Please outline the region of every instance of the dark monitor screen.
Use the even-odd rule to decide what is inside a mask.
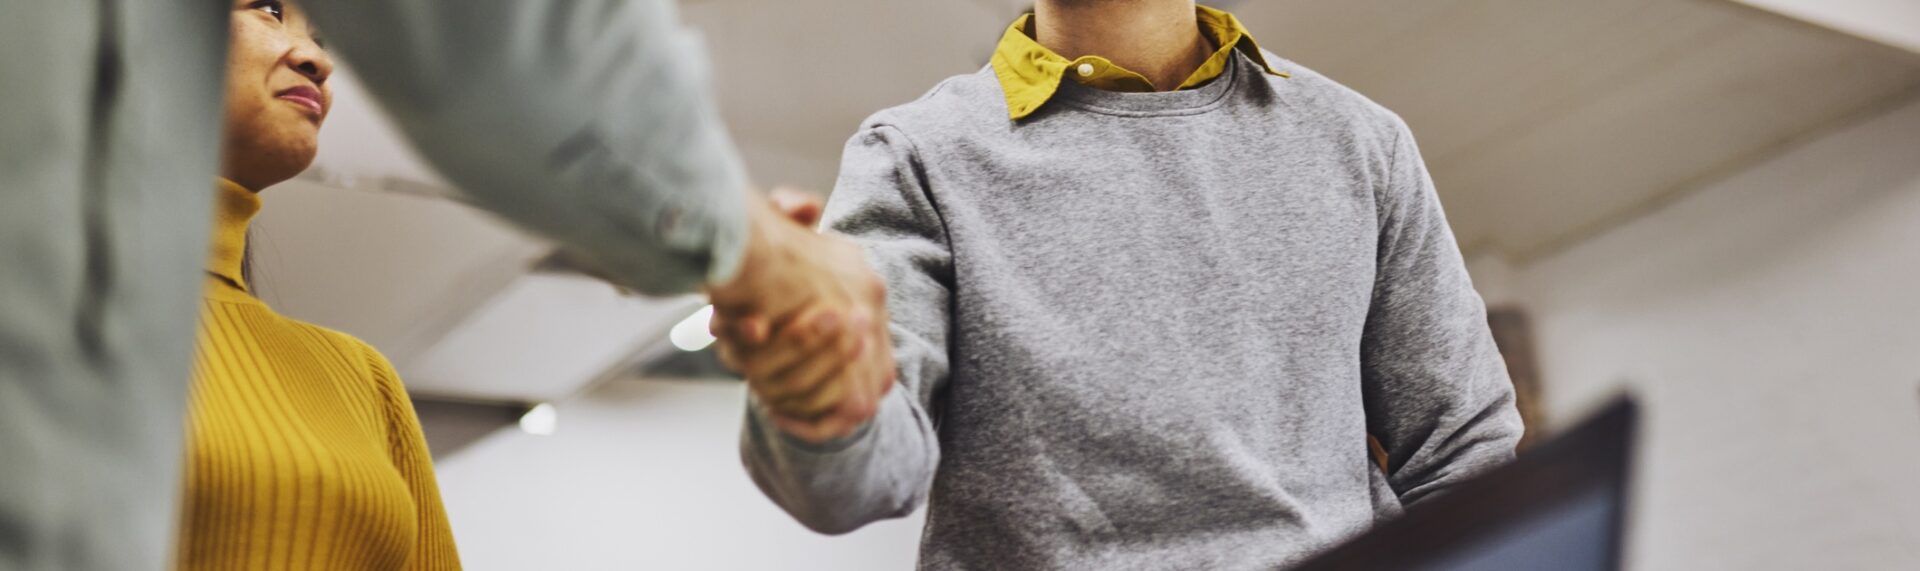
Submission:
[[[1631,400],[1623,399],[1608,406],[1583,423],[1519,457],[1515,462],[1463,483],[1446,493],[1411,508],[1406,514],[1326,552],[1295,569],[1306,571],[1345,569],[1443,571],[1466,570],[1483,571],[1553,569],[1557,571],[1610,571],[1620,568],[1627,500],[1627,479],[1637,408]]]

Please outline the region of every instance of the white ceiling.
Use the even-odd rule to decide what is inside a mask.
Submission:
[[[1344,82],[1402,114],[1414,128],[1462,243],[1472,251],[1528,259],[1560,248],[1825,126],[1874,106],[1913,96],[1920,83],[1920,56],[1720,0],[1615,0],[1606,2],[1518,0],[1347,0],[1339,1],[1269,0],[1239,3],[1233,8],[1266,48]],[[829,187],[841,145],[868,113],[914,99],[944,77],[977,69],[1022,1],[902,2],[895,0],[780,1],[710,0],[685,7],[686,20],[708,31],[723,110],[763,182],[795,181],[816,188]]]
[[[1733,0],[1765,10],[1913,52],[1920,53],[1920,3],[1912,0]]]
[[[1920,86],[1920,56],[1718,0],[1617,0],[1602,2],[1518,0],[1423,2],[1365,0],[1338,2],[1275,1],[1246,4],[1239,13],[1273,50],[1322,71],[1400,112],[1414,129],[1460,239],[1468,250],[1526,260],[1550,253],[1776,151],[1784,145],[1872,108],[1912,98]]]
[[[1263,46],[1348,84],[1402,114],[1416,132],[1463,246],[1523,263],[1585,238],[1824,129],[1882,106],[1920,96],[1920,55],[1720,0],[1619,0],[1604,2],[1513,0],[1341,1],[1271,0],[1233,4]],[[389,354],[416,390],[467,397],[541,400],[577,390],[653,342],[697,301],[632,299],[574,277],[526,274],[547,247],[445,197],[458,194],[419,161],[347,74],[336,78],[336,109],[322,135],[322,155],[309,175],[270,192],[257,235],[263,296],[287,313],[362,336]],[[795,183],[823,192],[831,185],[841,146],[868,113],[915,98],[945,76],[976,70],[1023,0],[704,0],[683,5],[683,18],[707,33],[720,105],[758,182]]]

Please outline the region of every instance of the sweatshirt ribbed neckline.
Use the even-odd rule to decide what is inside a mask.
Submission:
[[[1063,81],[1057,97],[1059,101],[1085,111],[1118,116],[1149,116],[1198,114],[1217,108],[1238,85],[1245,80],[1249,63],[1245,55],[1236,53],[1226,72],[1213,81],[1197,88],[1184,90],[1155,92],[1120,92],[1103,90],[1086,86],[1073,81]]]

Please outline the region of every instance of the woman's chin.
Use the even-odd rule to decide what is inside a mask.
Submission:
[[[254,174],[254,178],[258,179],[262,187],[271,186],[293,178],[308,169],[317,157],[313,147],[309,146],[303,149],[282,149],[278,152],[267,154],[255,155],[256,161],[247,170]]]
[[[273,162],[294,169],[296,173],[305,169],[316,159],[319,147],[317,137],[310,136],[288,138],[275,147],[273,154]]]

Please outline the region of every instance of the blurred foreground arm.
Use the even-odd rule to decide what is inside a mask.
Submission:
[[[712,102],[705,59],[698,35],[680,26],[671,1],[653,0],[309,0],[307,6],[317,24],[426,158],[478,204],[587,258],[618,283],[649,294],[673,294],[731,281],[742,262],[750,236],[746,177]]]

